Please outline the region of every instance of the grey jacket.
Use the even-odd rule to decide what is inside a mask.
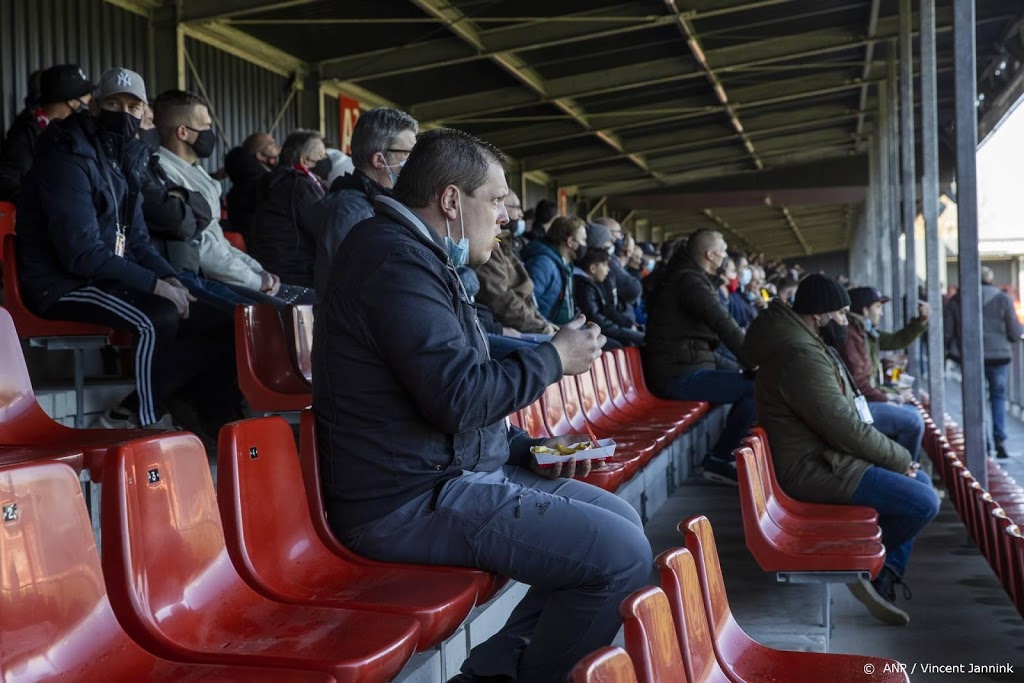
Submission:
[[[983,284],[981,289],[982,301],[982,325],[984,356],[984,362],[992,364],[1001,364],[1009,362],[1012,358],[1012,344],[1020,341],[1024,329],[1017,318],[1011,298],[994,285]],[[947,304],[944,312],[945,318],[945,339],[946,351],[950,358],[959,361],[961,357],[961,349],[960,345],[961,333],[959,302],[959,295],[955,295]]]

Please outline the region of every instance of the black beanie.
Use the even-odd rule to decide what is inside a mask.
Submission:
[[[850,306],[850,298],[847,292],[837,280],[831,276],[820,274],[811,274],[804,278],[800,283],[796,292],[792,310],[798,314],[812,315],[833,312]]]

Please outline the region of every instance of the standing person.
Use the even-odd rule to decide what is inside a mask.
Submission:
[[[141,187],[150,149],[136,138],[146,102],[145,84],[139,74],[120,67],[102,73],[90,113],[79,113],[52,123],[41,140],[34,166],[27,177],[16,218],[17,257],[26,304],[41,317],[99,324],[133,334],[136,390],[121,405],[100,418],[100,425],[108,427],[172,427],[166,401],[187,383],[216,375],[221,368],[234,369],[231,320],[195,300],[179,281],[173,268],[152,248],[142,212]],[[214,388],[206,393],[212,404],[226,395]],[[234,388],[237,380],[217,376],[219,386]]]
[[[981,267],[982,325],[985,375],[988,389],[992,418],[992,432],[989,444],[994,443],[996,457],[1002,459],[1010,457],[1006,447],[1007,436],[1005,426],[1007,400],[1006,395],[1009,369],[1012,358],[1012,345],[1020,342],[1024,329],[1017,318],[1011,298],[994,284],[994,272],[989,267]],[[960,341],[962,332],[960,322],[958,293],[946,304],[945,345],[948,356],[959,363],[962,356]]]
[[[798,500],[817,503],[859,505],[876,509],[886,552],[885,565],[875,580],[848,585],[852,593],[879,620],[892,625],[906,625],[910,615],[895,605],[895,586],[903,582],[914,539],[936,515],[940,504],[927,476],[919,470],[907,450],[872,427],[857,404],[862,399],[837,353],[828,347],[840,343],[845,333],[850,300],[844,288],[832,277],[812,273],[800,283],[792,309],[776,299],[752,323],[743,345],[744,355],[759,365],[755,389],[758,417],[771,445],[776,476],[785,492]]]
[[[0,201],[16,202],[24,179],[32,166],[38,140],[51,122],[64,119],[74,113],[87,111],[95,86],[77,64],[62,64],[45,69],[39,76],[40,91],[37,106],[25,109],[16,119],[6,134],[0,153]]]
[[[375,215],[373,205],[377,196],[389,194],[416,142],[418,122],[404,111],[387,108],[376,108],[360,115],[353,130],[351,144],[353,173],[339,177],[333,182],[323,203],[324,221],[316,245],[314,281],[318,297],[322,298],[326,284],[331,262],[339,246],[354,225]]]
[[[735,461],[732,453],[754,422],[753,380],[730,365],[728,369],[720,369],[715,351],[722,344],[737,358],[741,366],[749,370],[755,366],[743,350],[744,333],[722,304],[717,291],[719,275],[727,257],[727,245],[720,232],[699,230],[690,236],[685,248],[677,250],[672,260],[658,271],[648,302],[648,316],[643,353],[645,378],[652,391],[663,398],[702,401],[731,405],[725,428],[717,443],[702,463],[706,478],[727,483],[736,483]]]
[[[184,91],[171,90],[158,95],[153,104],[154,122],[161,135],[162,145],[158,151],[160,168],[169,183],[201,194],[211,209],[212,219],[201,234],[199,249],[203,277],[225,284],[240,296],[239,303],[258,300],[281,307],[293,303],[313,303],[312,292],[300,287],[282,285],[280,278],[254,258],[231,245],[224,236],[220,222],[221,186],[198,162],[211,155],[216,145],[216,136],[208,106],[202,98]]]
[[[247,245],[253,256],[281,278],[285,284],[306,288],[314,287],[314,266],[316,246],[323,222],[324,210],[322,202],[325,193],[324,180],[332,168],[321,134],[310,130],[297,130],[288,135],[281,149],[278,166],[262,180],[260,201],[252,218]]]
[[[553,334],[558,327],[545,319],[538,308],[534,295],[535,287],[524,265],[515,254],[514,240],[526,230],[518,195],[510,191],[505,200],[505,208],[509,215],[509,224],[503,227],[499,235],[500,245],[492,254],[489,260],[475,269],[481,286],[477,300],[489,308],[502,326],[522,334]],[[510,230],[510,226],[515,226],[515,230]]]
[[[899,331],[892,333],[883,331],[879,328],[883,315],[883,305],[891,300],[874,287],[858,287],[848,291],[851,304],[847,339],[837,348],[858,389],[864,396],[874,421],[874,427],[896,441],[911,453],[915,462],[919,460],[919,452],[925,428],[923,418],[915,406],[907,402],[899,391],[885,387],[882,380],[883,371],[878,352],[904,349],[925,332],[930,311],[927,303],[919,304],[919,315]]]
[[[524,249],[525,266],[533,283],[538,308],[545,319],[556,325],[563,325],[576,317],[572,276],[574,260],[582,257],[586,250],[586,224],[580,217],[556,217],[542,239],[534,239]]]
[[[504,159],[497,149],[461,131],[439,128],[422,135],[390,197],[377,197],[374,218],[356,225],[333,263],[314,334],[313,399],[328,521],[343,544],[376,560],[478,567],[532,586],[501,630],[472,650],[457,681],[514,680],[535,683],[561,683],[581,656],[612,641],[621,626],[618,603],[650,578],[652,554],[637,513],[617,496],[571,478],[589,472],[589,461],[539,469],[529,449],[542,442],[507,424],[506,416],[532,402],[563,376],[587,372],[605,340],[596,327],[577,319],[562,327],[551,341],[515,351],[503,361],[492,360],[456,271],[460,265],[483,265],[497,246],[494,239],[506,221]]]

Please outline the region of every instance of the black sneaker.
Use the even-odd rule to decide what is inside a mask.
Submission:
[[[704,479],[715,482],[734,486],[738,486],[738,481],[736,465],[734,461],[728,461],[714,457],[706,457],[702,464],[702,475]]]
[[[1010,457],[1004,446],[1004,442],[1000,441],[996,442],[995,449],[997,459],[1006,459]]]
[[[884,567],[877,578],[871,581],[862,580],[856,583],[847,585],[852,595],[859,601],[866,606],[869,612],[878,620],[891,625],[905,625],[909,623],[910,618],[908,614],[894,605],[895,597],[895,584],[903,582],[889,567]],[[904,596],[909,599],[909,588],[904,584]]]

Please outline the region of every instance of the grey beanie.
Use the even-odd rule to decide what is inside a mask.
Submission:
[[[605,226],[600,224],[588,222],[586,227],[587,239],[587,247],[602,247],[612,242],[612,238],[610,230]]]

